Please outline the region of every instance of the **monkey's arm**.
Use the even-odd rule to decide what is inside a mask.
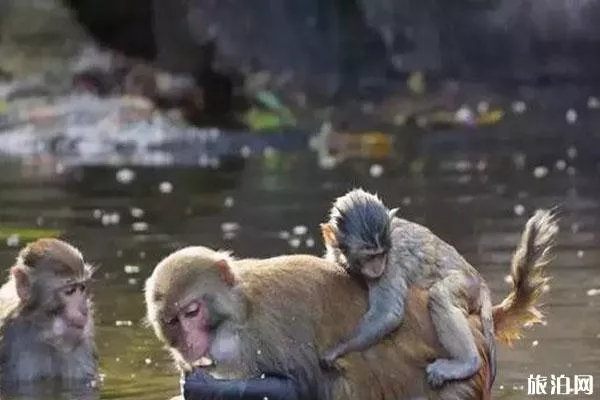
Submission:
[[[185,400],[209,400],[213,399],[228,400],[262,400],[266,398],[273,400],[299,400],[299,390],[293,380],[284,377],[276,376],[267,376],[264,378],[258,378],[223,380],[214,378],[201,370],[196,370],[185,378],[182,387],[183,396]]]
[[[401,324],[404,314],[404,308],[407,285],[403,277],[399,276],[394,279],[380,279],[375,283],[369,284],[369,308],[350,338],[342,342],[325,352],[323,360],[326,364],[330,364],[338,358],[348,353],[358,351],[362,351],[377,343]]]

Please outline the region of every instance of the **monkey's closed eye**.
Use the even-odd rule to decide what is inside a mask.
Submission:
[[[77,286],[75,285],[71,285],[69,286],[63,290],[63,292],[66,296],[70,296],[74,294],[76,292],[77,288]]]
[[[67,296],[72,296],[78,290],[83,293],[85,292],[87,288],[85,284],[81,283],[76,283],[78,284],[73,284],[64,289],[63,293]]]
[[[192,318],[198,315],[199,309],[199,308],[198,304],[194,302],[195,303],[191,303],[185,310],[184,315],[186,318]]]

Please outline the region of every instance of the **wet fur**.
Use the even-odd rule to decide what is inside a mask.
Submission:
[[[44,313],[48,313],[49,304],[43,304],[49,299],[40,294],[57,276],[72,277],[77,280],[90,278],[94,268],[86,264],[78,250],[64,242],[53,239],[41,239],[27,246],[21,251],[13,268],[21,268],[29,274],[33,288],[31,301],[26,304],[22,303],[17,294],[15,278],[12,274],[0,290],[0,379],[4,391],[10,387],[23,386],[41,379],[59,380],[66,384],[88,383],[97,377],[97,361],[93,330],[93,312],[91,300],[88,299],[90,321],[86,338],[74,348],[62,349],[60,338],[52,337],[50,342],[46,336],[47,326],[38,324]]]

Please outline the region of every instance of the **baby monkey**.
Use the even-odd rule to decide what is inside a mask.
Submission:
[[[449,357],[437,359],[426,367],[427,381],[435,388],[448,381],[465,379],[474,375],[483,365],[466,317],[472,313],[478,313],[481,317],[487,350],[490,361],[492,382],[495,375],[495,345],[490,292],[483,278],[454,248],[420,225],[395,216],[397,209],[390,210],[374,195],[359,189],[354,189],[335,201],[331,210],[329,222],[320,225],[327,251],[325,257],[341,265],[352,275],[365,279],[368,286],[369,298],[369,307],[352,336],[329,349],[322,356],[322,364],[329,369],[337,358],[354,351],[362,351],[372,346],[398,327],[403,319],[406,293],[410,285],[421,285],[429,288],[429,311],[440,343],[446,350]]]

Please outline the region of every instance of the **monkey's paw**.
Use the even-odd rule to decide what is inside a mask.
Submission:
[[[452,367],[448,363],[448,361],[443,359],[438,359],[430,364],[426,367],[427,379],[428,382],[433,388],[437,388],[441,386],[447,381],[451,379],[451,370],[448,369]]]
[[[329,351],[324,353],[319,360],[321,367],[325,369],[334,369],[335,367],[335,363],[338,357],[338,356],[337,352],[333,351]]]

